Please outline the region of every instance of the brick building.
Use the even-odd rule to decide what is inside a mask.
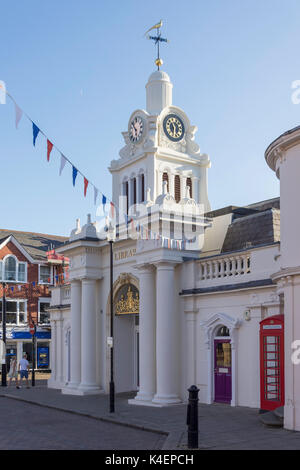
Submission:
[[[32,357],[32,337],[29,332],[29,323],[34,322],[37,327],[36,338],[36,363],[38,368],[49,368],[51,334],[49,316],[47,308],[50,304],[51,294],[49,288],[54,285],[64,283],[67,270],[68,260],[55,254],[55,249],[64,243],[65,237],[46,235],[37,233],[16,231],[0,229],[0,316],[1,326],[0,337],[2,338],[3,289],[5,288],[6,306],[6,350],[8,363],[11,355],[17,355],[18,361],[25,351],[31,363]]]

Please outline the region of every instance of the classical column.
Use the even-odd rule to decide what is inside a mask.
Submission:
[[[132,204],[133,196],[132,180],[133,181],[130,177],[128,180],[128,208],[129,210]]]
[[[181,175],[180,178],[180,190],[181,198],[184,198],[186,194],[186,187],[187,177]]]
[[[170,262],[161,262],[157,264],[156,289],[156,310],[157,314],[156,331],[156,357],[157,379],[157,391],[152,403],[168,404],[177,403],[181,401],[178,396],[179,380],[178,376],[179,370],[178,362],[179,354],[178,345],[179,341],[178,328],[178,321],[176,313],[174,280],[174,265]]]
[[[56,360],[56,380],[60,386],[63,382],[63,348],[62,343],[63,345],[63,322],[61,316],[59,312],[59,317],[56,322],[56,355],[57,353]]]
[[[51,318],[50,324],[51,328],[51,335],[50,356],[50,360],[51,376],[48,382],[48,387],[51,388],[56,388],[57,369],[56,358],[57,349],[56,340],[56,321],[55,321]],[[55,315],[52,313],[51,317]],[[21,355],[20,360],[22,357],[22,352]]]
[[[81,382],[78,390],[85,392],[92,392],[99,389],[96,377],[96,281],[92,279],[82,279],[82,293],[81,338]]]
[[[163,184],[162,180],[163,176],[163,172],[162,171],[158,171],[157,174],[158,181],[157,182],[157,196],[161,195],[163,192]],[[153,195],[153,200],[157,199],[156,198],[154,194]]]
[[[156,361],[155,338],[156,309],[155,294],[155,268],[150,265],[139,268],[139,291],[140,295],[139,328],[139,346],[140,382],[139,391],[134,400],[149,401],[153,399],[156,388]]]
[[[299,392],[300,388],[299,385],[300,383],[298,371],[300,366],[297,360],[299,355],[299,352],[295,357],[293,362],[293,353],[300,349],[298,344],[299,338],[299,296],[295,291],[294,280],[295,282],[294,276],[286,276],[281,279],[281,283],[283,284],[284,300],[284,312],[285,316],[284,333],[285,363],[284,367],[285,375],[285,392],[284,421],[284,429],[300,431],[300,415],[299,411],[300,407]],[[299,280],[297,283],[297,287],[299,290]],[[296,349],[294,346],[294,341],[296,341]]]
[[[138,174],[136,178],[136,202],[137,204],[141,202],[141,174]]]
[[[199,179],[200,178],[192,176],[192,198],[197,202],[195,203],[199,203]]]
[[[175,175],[172,173],[170,173],[169,176],[169,192],[171,195],[171,196],[175,198]]]
[[[68,385],[69,388],[76,388],[79,386],[81,378],[81,281],[77,280],[73,280],[71,283],[71,379]]]

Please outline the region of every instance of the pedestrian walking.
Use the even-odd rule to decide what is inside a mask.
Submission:
[[[15,380],[16,386],[19,390],[18,375],[17,360],[15,356],[14,356],[11,358],[9,371],[8,376],[10,380],[9,381],[9,386],[11,386],[13,377]]]
[[[26,387],[29,388],[28,376],[29,366],[29,362],[28,362],[26,353],[25,353],[19,363],[20,379],[20,385],[22,382],[24,377],[26,380]]]

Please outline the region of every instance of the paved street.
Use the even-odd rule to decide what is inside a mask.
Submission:
[[[186,403],[163,408],[155,407],[136,406],[128,404],[128,399],[133,398],[134,393],[120,394],[116,395],[116,412],[112,414],[108,412],[109,397],[105,394],[85,397],[64,395],[58,390],[48,389],[44,380],[39,380],[35,388],[17,390],[13,387],[0,388],[0,411],[1,415],[0,428],[1,436],[0,449],[59,449],[150,450],[156,449],[169,450],[187,450]],[[245,449],[285,450],[290,449],[300,450],[300,432],[294,432],[279,428],[268,428],[260,422],[257,409],[216,404],[211,405],[199,404],[199,446],[200,450]]]
[[[115,424],[105,422],[91,418],[30,404],[4,397],[0,397],[0,450],[22,450],[26,449],[39,450],[98,450],[102,449],[106,450],[115,449],[123,450],[128,449],[132,450],[147,449],[161,449],[165,439],[163,435]]]

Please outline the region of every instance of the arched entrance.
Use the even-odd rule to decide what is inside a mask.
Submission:
[[[229,329],[225,325],[221,325],[215,330],[214,345],[214,401],[218,403],[231,403],[232,395],[232,365],[231,342]]]
[[[208,375],[207,378],[207,398],[206,402],[210,404],[214,402],[230,403],[233,407],[237,405],[237,356],[236,352],[237,332],[240,325],[240,320],[223,313],[219,313],[214,315],[200,324],[204,328],[206,338],[205,342],[207,350]]]
[[[139,386],[139,299],[138,280],[133,276],[129,274],[122,274],[114,284],[113,294],[114,304],[114,354],[115,388],[116,392],[137,391]],[[110,354],[108,349],[107,360],[107,378],[109,377],[110,361],[109,362]],[[108,307],[108,315],[110,315],[110,310]],[[108,320],[107,324],[108,328],[110,323]]]

